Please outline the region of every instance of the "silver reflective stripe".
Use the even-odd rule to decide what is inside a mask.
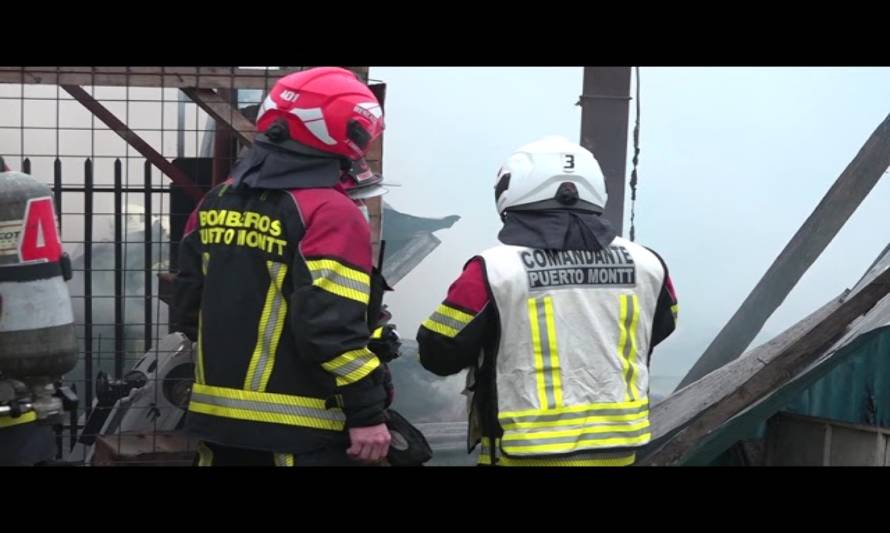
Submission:
[[[340,422],[345,421],[345,416],[342,412],[337,410],[319,409],[303,406],[288,405],[252,400],[245,400],[221,397],[192,392],[191,401],[220,407],[240,409],[261,413],[281,414],[306,417]]]
[[[586,451],[567,454],[551,455],[543,455],[520,457],[513,457],[502,454],[500,447],[500,439],[496,439],[494,452],[496,460],[508,466],[512,464],[518,465],[527,464],[531,466],[558,466],[563,465],[570,466],[572,462],[591,461],[626,460],[633,461],[636,455],[633,449],[623,449],[616,451]],[[489,438],[482,438],[480,450],[480,462],[484,464],[490,464],[491,445]]]
[[[645,435],[651,431],[647,422],[645,427],[630,431],[618,431],[594,433],[585,433],[574,435],[558,436],[546,438],[536,438],[536,433],[510,434],[504,436],[503,441],[505,448],[508,446],[540,446],[556,444],[565,444],[572,443],[581,444],[619,438],[626,439]]]
[[[367,295],[370,291],[369,285],[357,280],[340,275],[334,270],[326,268],[319,268],[310,270],[313,280],[326,279],[341,286],[352,289]]]
[[[567,424],[590,417],[609,416],[616,416],[640,414],[648,414],[648,404],[643,404],[636,407],[624,409],[593,409],[576,412],[560,413],[545,413],[517,416],[499,415],[499,419],[503,422],[546,422],[565,421]]]
[[[368,351],[367,352],[357,356],[355,359],[338,367],[331,369],[330,372],[342,377],[345,377],[354,371],[357,370],[366,364],[372,361],[376,357],[372,352]]]
[[[257,341],[262,343],[260,356],[252,379],[249,385],[249,390],[259,391],[263,389],[262,384],[267,365],[271,365],[275,355],[272,350],[273,346],[277,349],[277,343],[273,343],[278,324],[284,317],[279,315],[286,312],[283,295],[277,284],[278,277],[285,265],[273,262],[269,267],[270,277],[270,291],[273,295],[271,302],[265,302],[269,309],[269,315],[264,329]]]
[[[459,332],[467,325],[467,322],[462,322],[438,312],[437,310],[431,314],[429,318],[434,321],[446,326],[453,328]]]

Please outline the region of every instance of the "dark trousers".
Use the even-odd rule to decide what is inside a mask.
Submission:
[[[349,459],[344,448],[326,448],[306,453],[297,454],[281,453],[230,447],[208,442],[201,442],[198,446],[197,466],[361,466],[361,464]]]

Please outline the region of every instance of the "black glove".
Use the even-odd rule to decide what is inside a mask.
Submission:
[[[388,324],[377,328],[373,331],[367,348],[372,351],[383,363],[387,363],[399,357],[399,351],[401,344],[400,338],[394,325]]]
[[[394,400],[395,396],[395,391],[390,370],[386,363],[382,363],[381,367],[382,366],[384,374],[383,381],[383,385],[387,395],[387,398],[385,404],[385,408],[389,408],[392,404]]]

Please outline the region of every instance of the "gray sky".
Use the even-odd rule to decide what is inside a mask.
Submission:
[[[890,68],[698,68],[641,68],[641,145],[636,240],[658,251],[668,264],[680,298],[680,329],[654,352],[653,375],[681,377],[734,311],[890,109]],[[386,180],[399,183],[385,198],[401,211],[428,216],[462,215],[453,229],[438,234],[444,243],[400,284],[390,302],[403,335],[413,337],[420,322],[438,304],[468,258],[495,243],[500,224],[493,204],[493,180],[500,163],[517,147],[544,135],[559,134],[577,141],[580,129],[580,108],[574,105],[581,90],[582,68],[455,68],[373,67],[371,77],[387,82],[387,127],[384,154]],[[885,176],[763,329],[757,343],[768,339],[845,288],[851,287],[890,240],[890,180]]]

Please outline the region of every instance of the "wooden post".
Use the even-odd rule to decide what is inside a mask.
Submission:
[[[743,353],[771,315],[782,303],[803,275],[824,250],[878,181],[890,165],[890,116],[889,114],[873,133],[773,263],[730,320],[723,328],[678,386],[679,389],[735,359]]]

